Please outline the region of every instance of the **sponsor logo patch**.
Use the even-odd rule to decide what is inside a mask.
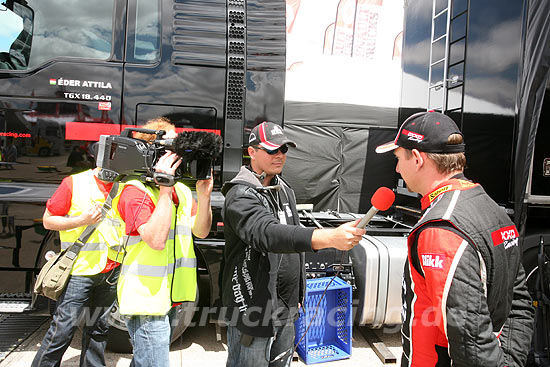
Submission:
[[[460,179],[459,183],[461,187],[466,189],[471,188],[475,186],[477,186],[477,184],[469,181],[461,180]]]
[[[256,139],[256,137],[254,133],[251,133],[249,136],[249,143],[250,143]]]
[[[275,126],[271,131],[271,134],[274,135],[281,135],[283,134],[282,130],[279,126]]]
[[[106,111],[110,111],[111,109],[111,102],[99,102],[98,107],[99,110]]]
[[[429,199],[431,203],[436,197],[437,197],[443,193],[449,191],[452,187],[452,185],[446,185],[436,190],[429,194]]]
[[[401,133],[405,135],[409,138],[407,139],[413,141],[417,142],[421,142],[424,138],[424,135],[419,134],[414,132],[403,129]]]
[[[422,261],[422,266],[425,268],[439,269],[443,269],[443,265],[445,260],[445,255],[428,253],[429,254],[423,254],[421,255]]]
[[[512,226],[505,227],[497,230],[491,233],[492,240],[495,247],[504,244],[504,248],[507,249],[514,246],[518,246],[518,240],[519,234],[515,226],[511,225]]]

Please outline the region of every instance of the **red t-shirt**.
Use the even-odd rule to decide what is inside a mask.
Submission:
[[[73,182],[72,176],[65,177],[62,182],[50,199],[47,202],[46,206],[50,214],[56,216],[65,216],[69,211],[71,206]],[[94,176],[97,186],[106,198],[113,184],[112,183],[103,182]],[[121,264],[110,259],[108,259],[105,267],[101,273],[105,273],[120,265]]]

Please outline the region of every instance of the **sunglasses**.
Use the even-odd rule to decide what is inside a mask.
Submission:
[[[287,145],[283,145],[278,148],[273,150],[267,149],[261,146],[257,146],[254,148],[259,149],[265,151],[266,153],[270,155],[274,155],[278,153],[279,151],[283,154],[286,154],[288,151],[288,147]]]

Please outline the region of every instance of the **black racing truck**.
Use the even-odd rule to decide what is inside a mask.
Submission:
[[[31,296],[32,285],[48,250],[59,251],[58,233],[44,230],[41,221],[46,202],[64,177],[95,166],[95,158],[90,148],[102,135],[118,135],[127,127],[139,127],[151,118],[165,116],[179,129],[215,132],[224,139],[224,152],[214,166],[213,225],[207,239],[194,241],[198,262],[199,294],[195,303],[179,305],[177,326],[172,339],[181,336],[196,309],[207,316],[219,299],[218,277],[224,243],[220,212],[224,197],[218,192],[224,182],[232,178],[246,159],[242,148],[252,127],[265,120],[281,123],[299,146],[290,151],[283,176],[293,185],[300,203],[303,226],[335,226],[369,210],[371,195],[380,186],[388,186],[398,194],[394,207],[374,217],[363,241],[350,252],[321,251],[305,259],[310,278],[337,274],[353,286],[354,322],[376,328],[400,324],[402,266],[406,258],[406,233],[419,216],[419,198],[408,192],[394,170],[396,161],[389,155],[376,155],[373,148],[393,138],[400,123],[414,112],[430,109],[446,112],[456,121],[466,137],[468,165],[465,175],[484,186],[493,199],[506,208],[522,233],[526,267],[538,318],[537,358],[548,352],[544,334],[548,329],[548,275],[538,270],[547,268],[548,221],[550,205],[550,156],[546,143],[550,130],[544,126],[549,114],[548,89],[550,30],[542,15],[550,12],[546,0],[517,0],[472,2],[468,0],[438,0],[404,1],[403,33],[395,38],[394,54],[401,54],[401,90],[398,108],[337,103],[288,101],[285,97],[286,73],[300,63],[288,66],[286,37],[295,20],[300,0],[109,0],[101,2],[41,0],[5,0],[0,7],[0,255],[0,321],[19,315],[48,313],[52,305]],[[114,306],[109,348],[129,351],[128,338]],[[355,1],[356,22],[365,7],[382,5],[382,1]],[[361,27],[351,27],[340,33],[333,29],[333,53],[337,33],[360,37]],[[318,75],[319,81],[329,80],[334,70],[328,68]],[[372,26],[382,13],[373,10],[369,19]],[[302,0],[302,12],[307,10],[307,0]],[[388,87],[370,84],[363,88]]]
[[[16,315],[48,314],[54,306],[32,293],[33,282],[49,251],[59,251],[58,233],[44,230],[41,221],[46,202],[64,177],[94,167],[96,162],[91,147],[103,135],[118,135],[127,127],[139,127],[152,118],[164,116],[182,130],[215,132],[223,137],[223,156],[214,164],[213,223],[209,238],[195,241],[200,285],[197,300],[178,306],[173,340],[179,337],[191,321],[196,306],[203,306],[207,315],[219,299],[218,277],[224,242],[220,212],[224,197],[218,192],[224,181],[231,179],[246,160],[242,148],[252,127],[265,120],[283,124],[285,100],[285,0],[113,0],[97,3],[76,0],[70,3],[51,0],[6,0],[0,7],[0,138],[2,149],[0,164],[0,206],[1,210],[0,249],[0,314],[17,323]],[[361,321],[379,327],[385,324],[399,324],[400,306],[399,294],[401,268],[406,255],[404,236],[407,226],[396,229],[397,238],[385,245],[376,235],[388,235],[384,230],[365,240],[356,262],[363,281],[370,285],[368,290],[355,279],[350,255],[334,251],[320,252],[307,261],[311,278],[337,273],[352,285],[361,299],[356,301]],[[311,207],[302,210],[304,226],[335,226],[358,215],[330,212],[312,214]],[[109,347],[116,351],[129,351],[128,335],[114,305]],[[377,216],[373,222],[381,228],[394,228],[395,224]]]

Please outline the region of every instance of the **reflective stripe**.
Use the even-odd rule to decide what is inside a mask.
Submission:
[[[109,225],[119,227],[121,226],[121,222],[119,219],[110,217],[104,217],[102,221],[103,222],[108,222]],[[68,218],[77,218],[80,216],[74,216],[66,215],[63,217]]]
[[[197,262],[196,258],[178,258],[176,261],[176,268],[195,268],[197,264]],[[169,267],[173,267],[173,264],[169,264]]]
[[[88,243],[84,245],[80,251],[97,251],[104,250],[108,248],[104,243]],[[61,247],[63,250],[68,248],[69,247],[74,243],[71,242],[61,242]],[[122,250],[122,246],[112,246],[114,247],[110,247],[110,250],[116,251],[118,252]]]
[[[122,244],[124,245],[122,246],[130,246],[135,245],[141,242],[142,241],[141,236],[123,236],[122,240],[123,240]]]
[[[127,236],[123,236],[123,240],[122,244],[128,246],[132,246],[142,242],[142,240],[141,236],[129,236],[125,235]],[[181,225],[180,227],[178,224],[177,228],[177,232],[179,236],[191,235],[189,226]],[[175,235],[175,231],[171,229],[170,228],[168,236],[168,239],[173,239]]]
[[[177,225],[176,227],[176,231],[178,235],[190,235],[191,233],[191,228],[187,225]]]
[[[132,263],[134,264],[127,265],[123,264],[121,270],[121,274],[119,274],[123,276],[130,275],[145,276],[154,277],[165,277],[169,274],[172,274],[174,270],[174,263],[171,263],[166,266],[144,265],[145,264]],[[187,258],[181,258],[176,260],[176,268],[196,268],[196,259],[194,258],[191,259]]]
[[[154,277],[163,277],[167,276],[167,268],[168,267],[164,266],[144,265],[142,264],[134,263],[130,265],[122,265],[121,271],[120,275],[124,276],[129,275],[145,276]]]
[[[81,249],[80,251],[100,251],[107,250],[107,245],[103,243],[86,243]],[[61,242],[61,247],[63,250],[68,248],[69,247],[75,243],[73,242]]]

